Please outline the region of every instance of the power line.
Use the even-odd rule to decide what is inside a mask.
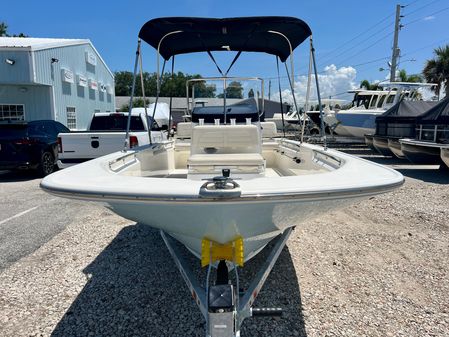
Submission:
[[[349,65],[352,67],[359,67],[363,66],[377,62],[387,60],[390,58],[388,57],[383,57],[379,58],[361,63],[353,65]],[[272,77],[265,77],[262,79],[267,80],[274,79],[278,79],[277,75]],[[328,71],[325,70],[323,71],[318,72],[318,74],[324,74]],[[287,76],[280,76],[280,79],[287,79]],[[294,77],[299,76],[299,74],[298,74]]]
[[[385,17],[374,25],[367,29],[361,33],[357,35],[351,39],[335,48],[329,52],[324,54],[322,58],[326,57],[331,54],[335,51],[345,46],[351,42],[352,42],[363,35],[379,25],[380,24],[387,20],[395,14],[393,13],[391,13],[391,14]]]
[[[380,39],[376,41],[372,44],[356,53],[338,62],[340,64],[345,62],[369,49],[375,45],[380,42],[385,38],[392,34],[391,32]],[[331,57],[328,56],[323,58],[320,62],[320,65],[322,65],[329,62],[332,58],[336,58],[347,53],[354,49],[348,48],[343,51],[335,56]],[[404,26],[412,24],[419,21],[424,18],[430,15],[434,15],[442,12],[449,9],[449,7],[438,10],[433,13],[417,19],[404,24]],[[406,16],[413,14],[422,10],[422,9],[432,5],[442,0],[435,0],[424,5],[419,7],[413,11],[407,14]],[[348,41],[346,44],[356,39],[364,34],[379,24],[387,20],[394,14],[390,14],[390,15],[381,20],[378,24],[369,28],[369,29],[362,33],[358,35],[354,38]],[[365,38],[364,42],[369,40],[373,37],[389,28],[389,25],[372,34],[366,38]],[[410,3],[405,6],[406,7],[410,6],[418,2],[417,0]]]
[[[414,1],[413,1],[410,3],[406,5],[404,5],[404,7],[408,7],[413,5],[419,1],[421,0],[416,0]]]
[[[390,36],[395,32],[392,31],[390,32],[384,36],[377,40],[373,43],[367,47],[361,50],[355,54],[344,59],[345,60],[340,61],[340,64],[345,62],[350,59],[355,57],[356,56],[360,55],[362,53],[371,48],[377,44],[382,41],[386,38]]]
[[[404,26],[408,26],[419,21],[420,21],[425,18],[431,16],[438,14],[449,9],[449,7],[446,7],[430,14],[428,14],[415,20],[409,21],[411,22],[404,23],[403,27]]]
[[[380,30],[377,31],[366,38],[362,43],[362,45],[378,34],[384,31],[389,28],[390,28],[390,26],[386,26]],[[353,49],[354,48],[349,48],[344,51],[332,57],[337,58],[342,55],[347,53],[348,51],[352,51]],[[320,61],[320,65],[322,65],[324,63],[326,63],[333,58],[325,58],[324,62],[323,60]]]
[[[422,9],[432,5],[433,4],[437,2],[439,2],[442,0],[435,0],[431,2],[418,8],[415,10],[409,13],[404,13],[405,16],[409,16],[415,13],[420,11]]]
[[[404,57],[405,57],[411,54],[413,54],[419,51],[426,49],[442,42],[444,42],[449,40],[449,37],[438,41],[436,41],[432,43],[417,49],[410,51],[403,55],[401,56]]]

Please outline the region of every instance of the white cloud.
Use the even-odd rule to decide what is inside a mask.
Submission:
[[[426,21],[430,21],[435,19],[435,16],[427,16],[422,20]]]
[[[334,64],[324,67],[324,73],[318,74],[321,98],[327,98],[330,96],[337,99],[351,99],[352,95],[339,95],[345,93],[349,90],[357,88],[355,80],[356,78],[356,69],[350,66],[337,68]],[[300,76],[294,84],[295,96],[298,103],[302,105],[305,101],[307,86],[307,76]],[[293,102],[293,97],[289,88],[282,91],[282,100],[292,104]],[[311,100],[317,100],[315,82],[315,77],[312,75],[311,96]],[[279,92],[273,96],[274,97],[279,97]],[[339,94],[338,97],[334,95]]]

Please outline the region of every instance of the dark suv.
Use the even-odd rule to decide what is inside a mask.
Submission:
[[[31,169],[37,170],[41,176],[45,176],[53,172],[57,158],[58,148],[57,139],[57,135],[62,132],[70,132],[70,130],[62,124],[58,122],[50,120],[39,120],[41,121],[0,123],[0,170]]]

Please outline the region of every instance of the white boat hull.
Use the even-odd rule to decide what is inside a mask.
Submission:
[[[335,130],[339,134],[346,136],[350,136],[360,138],[364,138],[365,134],[375,134],[375,118],[384,112],[384,110],[341,110],[336,113],[336,117],[339,122]]]
[[[227,243],[240,236],[244,238],[244,253],[246,261],[251,258],[270,241],[287,228],[296,226],[317,216],[348,205],[355,202],[354,198],[327,200],[301,200],[297,201],[281,200],[244,202],[184,203],[149,203],[145,202],[138,204],[130,202],[108,202],[110,209],[125,218],[153,227],[161,229],[169,233],[185,245],[197,256],[201,256],[201,239],[210,238],[221,243]]]
[[[201,256],[201,241],[206,238],[221,243],[227,243],[239,237],[244,238],[244,259],[248,260],[258,253],[269,241],[289,227],[296,226],[317,216],[348,205],[358,200],[394,189],[403,183],[402,175],[391,169],[336,151],[298,142],[283,140],[281,151],[275,151],[277,162],[291,173],[286,176],[263,175],[258,178],[237,180],[241,191],[240,196],[223,199],[201,195],[201,191],[204,181],[173,177],[168,178],[140,175],[147,165],[156,165],[160,171],[163,160],[173,148],[171,142],[125,153],[119,152],[84,163],[55,173],[45,178],[41,183],[42,188],[58,196],[102,202],[114,212],[128,219],[157,228],[169,233],[185,245],[197,256]],[[300,163],[294,164],[296,159],[300,153]],[[308,168],[301,174],[301,167]],[[274,155],[267,153],[267,158]]]

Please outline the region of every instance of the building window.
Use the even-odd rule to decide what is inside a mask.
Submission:
[[[23,120],[25,119],[24,114],[24,105],[22,104],[0,104],[0,121],[3,120],[13,120],[11,121],[18,120]]]
[[[77,126],[76,121],[76,111],[75,107],[68,107],[66,108],[67,122],[67,127],[72,130],[72,129],[76,129]]]
[[[95,109],[94,111],[94,115],[96,113],[100,113],[100,109]]]

